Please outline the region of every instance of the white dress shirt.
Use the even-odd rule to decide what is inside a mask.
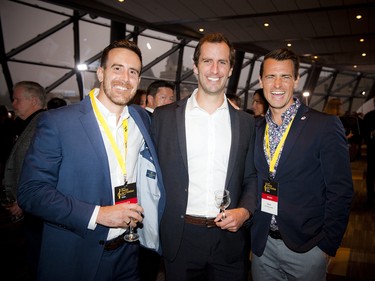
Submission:
[[[197,90],[195,90],[187,103],[185,114],[186,135],[189,179],[187,213],[189,215],[208,217],[216,217],[220,210],[215,206],[214,193],[217,190],[224,190],[228,166],[231,143],[231,126],[227,98],[223,103],[214,113],[210,114],[200,107],[197,102],[196,97]]]

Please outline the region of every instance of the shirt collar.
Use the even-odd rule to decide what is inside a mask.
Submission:
[[[196,88],[188,99],[186,108],[188,111],[199,110],[206,112],[205,110],[200,107],[196,99],[198,88]],[[226,98],[224,98],[224,102],[223,103],[216,111],[224,109],[227,110],[229,109],[228,102]]]
[[[281,117],[283,121],[281,122],[285,123],[289,123],[291,119],[295,116],[298,110],[301,105],[301,103],[297,97],[296,99],[295,97],[294,102],[286,111],[282,113]],[[271,116],[271,111],[272,110],[268,109],[265,116],[266,120],[268,124],[275,124]]]

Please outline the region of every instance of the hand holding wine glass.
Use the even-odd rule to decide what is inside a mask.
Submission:
[[[12,193],[8,190],[4,190],[6,189],[2,187],[0,196],[1,206],[9,212],[11,216],[11,221],[15,223],[23,219],[23,214],[22,214],[20,209],[19,208],[16,204],[17,204],[16,200]],[[10,209],[14,206],[15,206],[20,210],[17,212],[21,214],[12,214],[11,210]]]
[[[230,204],[231,202],[230,194],[229,190],[223,189],[225,190],[219,190],[215,191],[214,196],[215,194],[215,203],[216,207],[220,209],[220,213],[222,213],[222,219],[226,219],[225,210]]]

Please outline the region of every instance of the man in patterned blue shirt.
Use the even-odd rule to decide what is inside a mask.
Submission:
[[[260,69],[260,83],[270,107],[264,118],[259,118],[257,122],[256,140],[254,157],[258,175],[258,205],[254,216],[252,230],[252,276],[254,281],[263,280],[297,280],[312,281],[325,280],[327,264],[330,256],[335,256],[347,226],[353,192],[349,155],[344,129],[338,117],[324,114],[309,108],[293,97],[294,90],[299,84],[299,57],[289,49],[277,49],[266,55]]]

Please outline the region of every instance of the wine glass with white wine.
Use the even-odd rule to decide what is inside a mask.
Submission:
[[[223,189],[225,190],[218,190],[214,192],[215,198],[215,206],[220,209],[220,213],[222,213],[222,219],[225,219],[226,217],[225,212],[226,208],[230,205],[231,201],[230,194],[229,190]]]

